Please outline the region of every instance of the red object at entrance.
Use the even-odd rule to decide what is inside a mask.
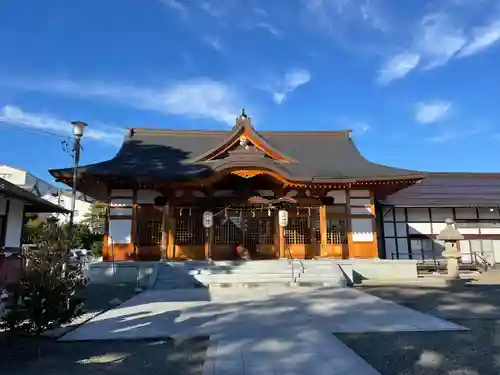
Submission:
[[[241,244],[236,247],[236,251],[239,258],[245,260],[251,260],[250,251]]]

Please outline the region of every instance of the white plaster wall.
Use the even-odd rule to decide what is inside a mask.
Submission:
[[[407,208],[406,218],[403,208],[397,208],[388,212],[383,218],[385,251],[389,259],[392,252],[398,250],[400,259],[404,259],[409,251],[411,242],[412,257],[419,260],[423,255],[427,258],[433,253],[437,259],[443,258],[441,253],[443,246],[442,241],[436,240],[436,236],[446,227],[445,219],[453,217],[453,208],[429,208],[423,207],[421,208]],[[488,235],[500,235],[500,213],[498,209],[492,210],[488,208],[454,208],[457,221],[457,228],[463,235],[482,234],[482,238],[461,241],[463,262],[468,262],[472,260],[471,252],[483,250],[485,258],[492,262],[500,263],[500,240],[488,238]],[[406,230],[409,236],[420,234],[429,235],[429,239],[407,237]],[[434,252],[431,248],[434,243]],[[396,218],[396,223],[392,220]],[[491,221],[486,223],[487,219]]]
[[[131,237],[132,221],[125,219],[113,219],[109,221],[109,234],[108,241],[111,245],[111,243],[120,243],[127,244],[131,242]]]
[[[92,204],[88,202],[81,200],[77,199],[75,203],[75,209],[74,222],[78,223],[86,219],[86,214],[91,212]],[[55,197],[50,193],[49,193],[41,197],[50,202],[60,206],[68,210],[71,210],[71,206],[72,198],[65,196]],[[58,217],[60,223],[69,222],[69,214],[55,214],[56,217]]]
[[[112,189],[110,193],[110,196],[113,197],[133,197],[133,195],[134,191],[131,189]]]
[[[425,221],[429,222],[430,220],[430,213],[428,208],[409,208],[407,209],[408,221],[417,221],[422,222],[420,221]]]
[[[351,198],[356,197],[368,197],[369,199],[370,195],[371,195],[369,190],[360,190],[352,189],[354,190],[350,190],[349,193]]]
[[[143,204],[153,204],[155,199],[155,198],[160,197],[163,195],[159,192],[155,190],[145,190],[142,189],[137,191],[136,203]]]
[[[345,190],[332,190],[327,193],[327,196],[335,198],[334,199],[334,203],[337,204],[344,204],[347,202],[346,198],[346,194]]]
[[[5,240],[5,247],[20,247],[20,242],[23,224],[24,203],[15,199],[11,199],[9,205],[9,211],[7,217],[7,222]]]
[[[0,177],[1,177],[10,182],[17,185],[22,185],[26,184],[26,172],[6,165],[0,165]]]
[[[366,219],[364,218],[351,218],[352,234],[352,238],[353,242],[373,242],[373,224],[371,218]]]

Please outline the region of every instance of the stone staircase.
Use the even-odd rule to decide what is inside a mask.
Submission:
[[[490,267],[486,270],[480,273],[478,277],[475,278],[474,284],[485,285],[500,285],[500,268],[494,267]]]
[[[347,282],[338,264],[331,260],[301,260],[295,259],[291,261],[285,259],[280,260],[230,261],[217,261],[213,262],[205,261],[165,262],[159,263],[152,289],[177,289],[203,287],[254,287],[274,285],[289,286],[313,285],[337,287],[345,287]]]

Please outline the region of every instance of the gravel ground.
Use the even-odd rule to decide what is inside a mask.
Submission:
[[[197,338],[178,341],[167,339],[163,340],[133,341],[93,341],[66,343],[62,343],[51,340],[40,340],[39,344],[40,352],[37,356],[37,345],[33,339],[16,342],[15,346],[2,348],[2,354],[0,358],[0,374],[5,375],[34,375],[38,374],[77,375],[91,374],[125,375],[129,374],[133,375],[142,374],[182,375],[201,374],[209,338]]]
[[[353,334],[335,335],[374,367],[383,375],[500,375],[500,287],[488,286],[467,286],[455,288],[436,288],[380,286],[361,288],[366,292],[436,316],[440,316],[470,329],[470,331],[444,332],[412,332]]]
[[[135,285],[120,284],[112,285],[89,284],[80,294],[85,300],[84,310],[87,312],[92,312],[103,311],[115,307],[108,302],[117,297],[123,302],[129,299],[135,295]]]
[[[39,339],[27,338],[19,338],[10,343],[4,334],[0,334],[0,375],[31,375],[40,374],[75,375],[92,373],[96,374],[105,373],[110,375],[115,374],[140,374],[145,373],[153,375],[157,374],[180,375],[201,374],[208,342],[208,337],[203,337],[177,341],[171,339],[157,340],[114,341],[58,342],[53,338],[43,337]],[[117,297],[123,302],[135,295],[134,286],[120,285],[90,285],[79,293],[86,299],[84,310],[89,313],[99,313],[115,306],[108,302]]]

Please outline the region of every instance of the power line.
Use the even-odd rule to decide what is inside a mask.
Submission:
[[[14,128],[15,128],[29,132],[35,134],[47,135],[52,136],[59,138],[69,139],[71,137],[56,133],[55,133],[42,129],[30,127],[22,124],[13,125],[8,123],[4,122],[4,124],[9,125]]]

